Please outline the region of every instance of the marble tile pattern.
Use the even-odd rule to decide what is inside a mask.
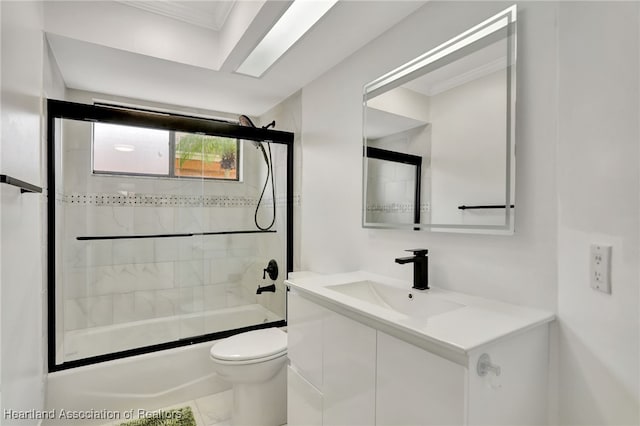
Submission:
[[[78,241],[75,237],[83,235],[136,235],[139,227],[146,233],[175,233],[219,229],[210,227],[212,216],[233,217],[225,212],[211,212],[209,208],[203,207],[171,212],[161,211],[163,207],[145,208],[66,205],[65,236],[63,246],[63,283],[65,331],[202,311],[237,306],[256,302],[255,288],[262,275],[262,264],[275,257],[282,264],[285,256],[283,240],[270,238],[277,234],[259,234],[207,236],[198,236],[187,238],[162,238]],[[135,213],[146,213],[147,218],[140,227],[134,225]],[[265,237],[275,241],[267,244],[261,242]],[[83,232],[78,234],[79,224],[85,224]],[[252,229],[244,224],[240,229]]]

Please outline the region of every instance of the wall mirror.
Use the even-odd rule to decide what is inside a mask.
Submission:
[[[515,203],[515,159],[516,9],[514,5],[426,53],[365,85],[363,99],[363,226],[375,228],[426,229],[430,231],[513,234]]]

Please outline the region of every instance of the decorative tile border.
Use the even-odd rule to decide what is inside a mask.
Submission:
[[[126,194],[114,193],[72,193],[56,195],[56,200],[72,205],[87,205],[111,207],[135,206],[140,207],[210,207],[233,208],[255,207],[258,201],[258,197],[222,195],[194,195],[130,193]],[[276,197],[276,206],[284,206],[287,202],[286,197]],[[299,206],[301,202],[301,195],[294,195],[293,206]],[[271,204],[271,198],[264,198],[263,202],[267,205]]]
[[[366,206],[366,211],[369,212],[398,213],[414,213],[414,203],[390,203],[388,204],[370,204]],[[420,203],[420,212],[424,213],[429,211],[429,203]]]

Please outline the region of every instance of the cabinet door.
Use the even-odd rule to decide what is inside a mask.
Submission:
[[[295,371],[296,370],[288,366],[287,405],[287,422],[288,426],[322,426],[322,394],[313,386]]]
[[[370,426],[375,424],[375,387],[376,331],[360,323],[330,311],[324,322],[323,338],[324,344],[323,359],[323,424],[330,426],[346,425],[350,426]]]
[[[288,293],[288,356],[292,364],[300,375],[322,392],[322,341],[323,319],[330,312],[322,307],[305,299],[293,289]]]
[[[462,366],[432,354],[422,349],[378,331],[377,346],[377,368],[376,425],[400,426],[407,425],[463,425],[465,420],[465,387],[466,369]]]

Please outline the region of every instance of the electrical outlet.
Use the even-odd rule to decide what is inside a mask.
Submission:
[[[612,246],[597,244],[592,244],[590,251],[590,284],[593,289],[609,294],[611,293],[611,260]]]

